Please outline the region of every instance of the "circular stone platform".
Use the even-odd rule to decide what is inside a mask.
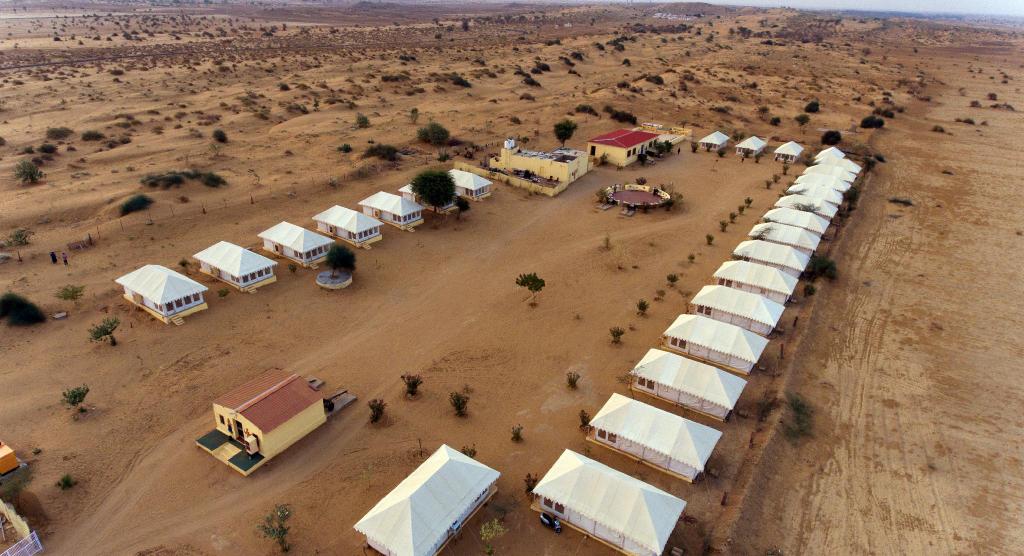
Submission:
[[[342,271],[337,271],[332,278],[332,271],[329,270],[318,273],[316,280],[317,285],[323,288],[333,290],[347,288],[352,282],[352,274]]]
[[[654,207],[659,206],[665,202],[665,199],[658,195],[648,191],[632,190],[621,190],[610,193],[609,198],[619,204],[623,204],[637,206],[650,206]]]

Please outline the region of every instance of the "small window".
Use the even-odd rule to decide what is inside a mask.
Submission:
[[[220,424],[224,425],[225,424],[225,420],[223,416],[224,415],[218,415],[218,416],[220,423]]]
[[[606,437],[606,432],[603,430],[598,428],[597,433],[598,438],[605,439]]]
[[[611,443],[615,443],[617,440],[617,435],[615,434],[609,433],[608,436],[608,441]]]
[[[553,508],[553,503],[551,499],[547,498],[543,498],[543,505],[549,508]]]
[[[556,503],[554,507],[555,511],[559,513],[564,513],[564,505],[559,503]]]
[[[183,303],[181,299],[177,299],[174,303],[176,307],[180,308],[181,307],[183,306]]]

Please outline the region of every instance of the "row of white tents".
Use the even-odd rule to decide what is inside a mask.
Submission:
[[[331,246],[339,239],[356,247],[369,248],[371,244],[382,239],[382,227],[386,223],[409,232],[423,222],[423,206],[417,203],[410,185],[399,190],[401,195],[380,191],[359,202],[359,211],[336,205],[312,217],[318,232],[284,221],[258,233],[264,251],[304,266],[315,268],[317,263],[325,259]],[[114,280],[124,288],[124,298],[163,322],[181,324],[183,317],[207,308],[205,298],[206,286],[171,269],[158,265],[146,265]],[[221,241],[193,255],[199,265],[200,271],[243,291],[251,291],[276,281],[275,268],[278,263],[272,259],[230,242]],[[455,184],[456,195],[474,200],[480,200],[490,195],[492,182],[470,172],[453,169],[448,172]],[[455,206],[454,202],[438,209],[441,213]]]
[[[743,157],[754,157],[763,154],[768,145],[767,141],[757,136],[751,136],[736,144],[736,154]],[[805,148],[798,143],[791,140],[778,146],[773,152],[774,160],[790,164],[795,163]],[[730,141],[730,136],[720,131],[716,131],[698,140],[697,144],[707,151],[718,151],[724,149]]]

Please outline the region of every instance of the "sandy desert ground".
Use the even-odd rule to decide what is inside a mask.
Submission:
[[[679,6],[677,12],[707,15],[679,21],[650,18],[661,7],[466,6],[402,10],[302,8],[159,10],[91,7],[0,12],[7,31],[0,41],[0,234],[27,227],[35,234],[0,267],[0,286],[71,317],[28,329],[0,328],[0,436],[30,462],[34,478],[18,502],[53,554],[172,554],[275,553],[254,527],[276,502],[293,506],[291,542],[299,554],[362,554],[361,539],[350,526],[423,459],[418,448],[476,446],[478,459],[502,472],[498,496],[473,524],[498,516],[510,531],[495,544],[501,554],[599,554],[609,550],[571,531],[557,537],[539,526],[525,499],[523,476],[545,472],[563,448],[573,448],[688,500],[687,516],[668,543],[693,553],[1011,553],[1024,542],[1015,362],[1022,353],[1019,289],[1022,196],[1015,182],[1024,154],[1010,146],[1021,129],[1021,39],[1015,30],[922,21],[816,17],[791,11]],[[557,146],[550,124],[566,116],[580,123],[571,145],[620,126],[607,117],[573,112],[579,103],[632,111],[639,119],[769,137],[773,146],[792,138],[818,150],[822,129],[842,129],[844,150],[885,156],[866,180],[858,206],[823,248],[838,262],[839,278],[787,307],[785,333],[773,341],[740,401],[740,417],[723,424],[680,413],[724,431],[707,479],[692,486],[585,443],[577,425],[580,408],[594,414],[612,392],[626,393],[621,380],[781,192],[788,178],[766,189],[781,165],[683,151],[647,168],[598,168],[554,199],[503,186],[458,220],[431,218],[413,234],[386,228],[384,240],[359,256],[354,286],[336,293],[319,290],[310,271],[279,269],[280,281],[253,295],[214,295],[219,286],[208,278],[210,309],[170,328],[128,308],[112,280],[146,262],[170,266],[221,239],[255,247],[258,232],[283,219],[308,227],[312,215],[335,203],[350,206],[376,190],[395,191],[423,168],[439,166],[436,148],[416,142],[415,129],[430,120],[444,124],[460,142],[448,152],[473,164],[509,135],[542,149]],[[197,449],[192,441],[211,427],[210,400],[272,366],[322,378],[330,389],[348,387],[361,401],[246,479]],[[682,192],[684,207],[626,218],[592,208],[599,188],[640,176]],[[755,418],[760,401],[799,392],[815,409],[813,436],[792,443],[778,431],[789,415],[782,404],[762,422]],[[138,183],[145,174],[187,168],[218,172],[229,185],[150,189]],[[122,319],[116,348],[88,341],[88,328],[110,314]],[[538,272],[548,284],[533,309],[512,281],[521,272]],[[23,185],[11,178],[16,162],[37,156],[46,175],[39,185]],[[369,140],[408,149],[396,164],[360,158]],[[88,413],[76,415],[59,403],[62,389],[88,383]],[[47,254],[89,234],[98,245],[70,253],[70,267],[52,266]],[[149,211],[119,218],[119,204],[137,192],[156,199]],[[473,555],[483,549],[472,523],[447,552]],[[406,401],[399,376],[412,371],[424,375],[423,395]],[[447,403],[448,391],[470,391],[470,415],[458,420]],[[881,131],[855,128],[877,106],[895,110]],[[389,403],[385,423],[369,425],[365,401],[375,397]],[[87,287],[78,305],[53,298],[66,283]],[[748,196],[753,206],[723,233],[717,225]],[[792,119],[814,98],[823,105],[804,128]],[[526,86],[522,74],[541,64],[540,87]],[[74,129],[68,140],[46,140],[47,128]],[[66,472],[80,482],[65,492],[52,485]],[[627,328],[622,345],[608,342],[611,326]],[[565,388],[568,371],[583,375],[579,391]],[[225,130],[229,142],[212,147],[211,130]],[[508,439],[514,424],[524,425],[524,443]],[[635,314],[641,297],[653,303],[647,317]],[[103,133],[102,142],[79,139],[89,129]],[[59,146],[52,156],[37,152],[48,141]],[[889,203],[890,196],[912,199],[912,207]],[[471,81],[468,89],[453,83],[452,72]],[[369,117],[369,128],[355,126],[357,113]]]

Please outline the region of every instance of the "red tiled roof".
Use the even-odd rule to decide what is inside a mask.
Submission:
[[[627,148],[649,141],[658,137],[658,135],[650,132],[636,130],[620,129],[591,139],[589,143],[597,143],[614,147]]]
[[[315,391],[298,374],[291,374],[278,370],[272,370],[214,400],[215,404],[235,410],[259,428],[263,433],[268,433],[314,404],[322,404],[322,397]]]

